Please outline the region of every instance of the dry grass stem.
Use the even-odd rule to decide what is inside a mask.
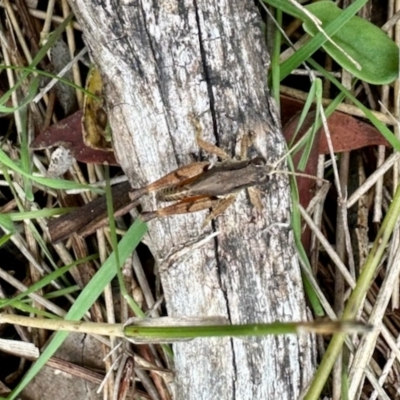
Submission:
[[[351,288],[355,288],[355,282],[353,278],[345,265],[338,256],[336,252],[327,240],[323,234],[314,223],[311,217],[307,213],[301,205],[299,205],[299,208],[301,215],[305,222],[316,236],[322,246],[328,254],[332,261],[339,269],[343,275],[347,283]]]
[[[342,103],[337,107],[337,111],[338,111],[357,117],[365,118],[365,114],[358,107],[351,104]],[[307,99],[308,93],[295,89],[281,85],[280,88],[281,93],[303,101]],[[370,110],[373,115],[381,122],[391,126],[399,123],[391,116],[378,111]],[[333,100],[324,98],[322,100],[322,105],[325,107],[329,106]]]
[[[362,186],[356,189],[346,202],[347,209],[348,208],[352,207],[358,200],[361,196],[368,192],[369,189],[376,183],[378,179],[382,176],[398,161],[400,157],[400,153],[393,153],[380,167],[380,168],[372,173],[367,179]]]

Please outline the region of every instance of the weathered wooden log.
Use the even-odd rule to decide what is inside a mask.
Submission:
[[[106,96],[116,155],[133,187],[142,187],[178,167],[207,156],[197,148],[195,137],[196,130],[201,127],[204,139],[216,143],[232,155],[238,154],[241,138],[251,130],[257,152],[272,163],[286,152],[278,115],[266,85],[268,57],[261,28],[261,19],[252,0],[206,0],[186,1],[162,0],[124,1],[71,0],[72,4],[94,61],[101,70],[106,87]],[[307,320],[306,308],[297,256],[290,227],[290,197],[287,177],[274,175],[263,188],[262,202],[265,212],[259,213],[251,205],[245,193],[240,194],[235,204],[205,229],[206,235],[218,230],[219,235],[199,248],[191,247],[204,233],[201,227],[208,212],[189,214],[151,221],[148,228],[152,251],[158,261],[169,314],[174,317],[183,316],[220,315],[228,318],[233,323]],[[176,376],[176,399],[296,399],[309,380],[314,366],[314,344],[311,337],[287,336],[240,339],[200,339],[174,345]],[[143,199],[143,210],[154,210],[157,206],[154,196]],[[191,250],[183,257],[177,258],[173,255],[185,245]]]

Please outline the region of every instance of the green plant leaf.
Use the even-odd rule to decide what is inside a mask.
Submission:
[[[397,79],[399,72],[399,50],[396,44],[380,29],[371,23],[357,16],[353,16],[332,38],[339,48],[330,42],[326,42],[322,45],[325,50],[337,63],[350,72],[356,77],[372,84],[387,84]],[[341,15],[344,12],[331,1],[320,1],[304,7],[309,11],[313,13],[321,22],[324,29],[330,23]],[[319,32],[314,24],[308,20],[303,23],[304,30],[313,37]],[[362,68],[358,69],[348,56],[355,60]]]
[[[321,32],[298,49],[294,54],[281,64],[280,72],[280,79],[282,80],[286,77],[303,62],[309,59],[315,51],[317,51],[327,40],[327,35],[332,36],[350,19],[369,1],[367,0],[356,0],[346,8],[341,15],[326,27],[325,31],[325,35]],[[277,8],[288,14],[298,18],[304,21],[308,21],[309,17],[299,7],[295,7],[289,0],[263,0],[272,6]]]

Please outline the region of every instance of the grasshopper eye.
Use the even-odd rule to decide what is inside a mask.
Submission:
[[[262,167],[266,165],[266,160],[262,157],[257,157],[251,160],[251,164],[255,165],[257,167]]]
[[[255,166],[256,170],[257,178],[258,183],[263,183],[267,181],[269,177],[269,168],[266,167],[266,160],[262,157],[257,157],[251,160],[251,164]]]

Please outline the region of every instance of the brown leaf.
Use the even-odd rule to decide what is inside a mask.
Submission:
[[[77,112],[53,125],[44,131],[32,142],[31,147],[33,149],[39,149],[50,148],[56,146],[62,146],[70,150],[75,159],[81,162],[87,163],[100,164],[107,163],[110,165],[118,165],[113,152],[93,149],[85,145],[82,136],[82,127],[81,123],[82,115],[82,111],[77,111]]]
[[[356,150],[364,147],[380,145],[391,146],[376,128],[363,121],[344,113],[336,111],[329,117],[327,121],[331,137],[333,149],[334,153]],[[288,143],[291,141],[298,123],[301,111],[304,105],[302,101],[285,96],[281,96],[281,112],[284,135]],[[315,138],[304,173],[315,176],[317,172],[318,156],[321,154],[329,154],[329,150],[325,134],[321,128],[316,134]],[[300,204],[306,209],[314,195],[315,181],[308,178],[297,177],[297,182],[300,200]],[[307,116],[303,125],[296,137],[296,142],[303,136],[313,123],[315,118],[315,111],[311,111]],[[309,236],[310,232],[306,230],[302,237],[304,248],[308,251]],[[300,151],[293,157],[294,165],[297,165],[301,157],[303,151]]]
[[[389,144],[379,131],[368,123],[344,113],[336,111],[328,119],[328,126],[330,131],[334,152],[342,152],[354,150],[369,146],[381,145],[390,146]],[[284,128],[284,135],[288,143],[294,134],[304,102],[287,96],[281,95],[281,109],[282,125]],[[318,144],[318,154],[328,154],[329,152],[325,134],[321,134],[321,129],[318,133],[320,137],[317,142]],[[303,135],[314,120],[314,114],[310,113],[306,119],[307,128],[302,130]]]

